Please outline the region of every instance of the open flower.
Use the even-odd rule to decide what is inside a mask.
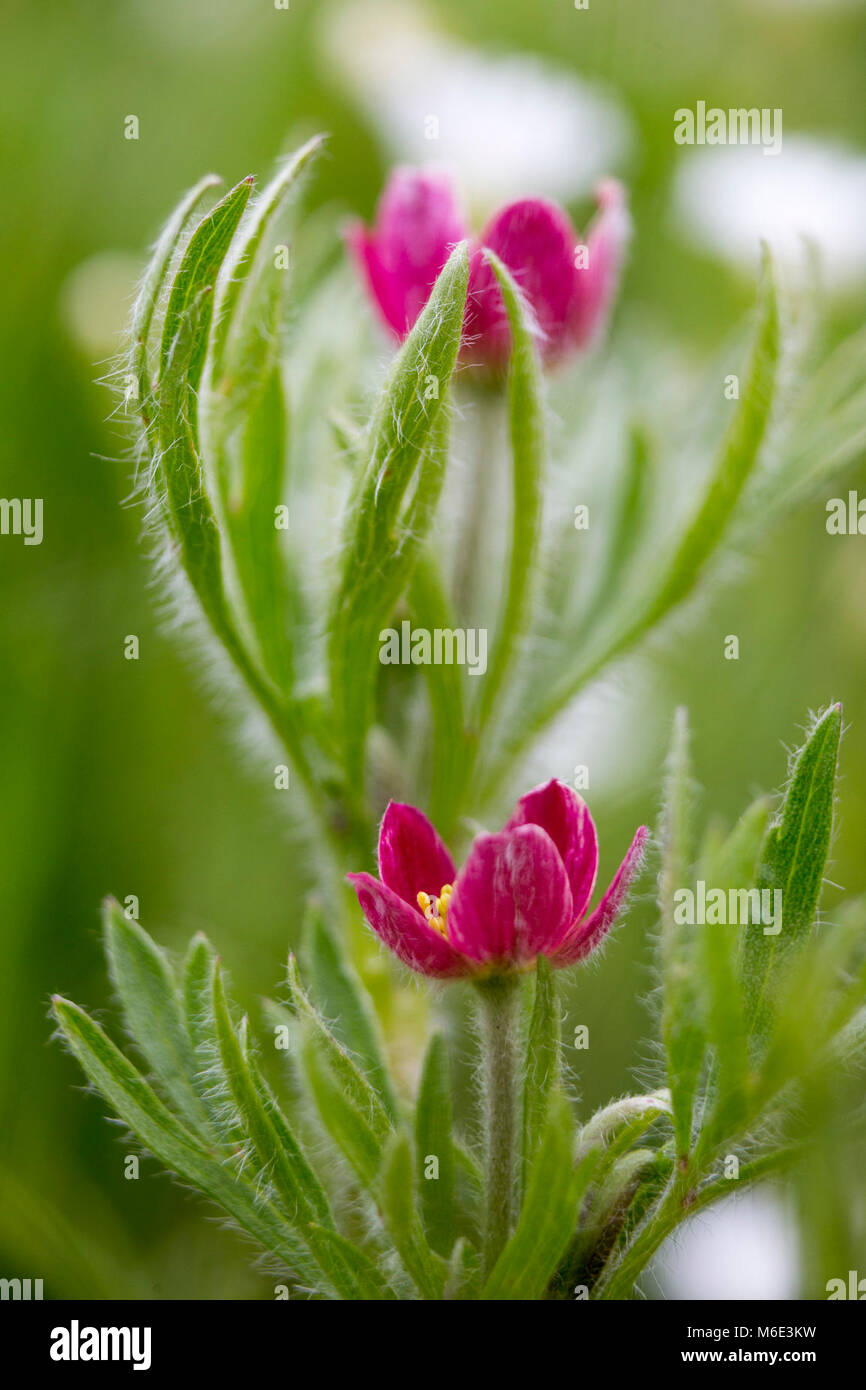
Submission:
[[[489,247],[504,262],[527,297],[538,324],[541,354],[549,365],[588,345],[604,326],[616,294],[630,226],[621,184],[609,179],[596,192],[599,211],[581,243],[565,211],[548,200],[528,199],[511,203],[494,216],[473,245],[462,348],[463,361],[500,369],[510,352],[510,331],[501,292],[482,250]],[[393,172],[380,202],[374,229],[353,223],[346,238],[382,320],[399,340],[404,338],[414,324],[454,244],[470,237],[449,178],[443,172],[403,169]]]
[[[394,953],[413,970],[433,977],[446,978],[527,970],[543,954],[556,969],[581,961],[599,945],[616,918],[640,861],[648,830],[641,826],[605,895],[591,912],[587,912],[597,876],[598,852],[595,826],[585,802],[565,784],[554,779],[521,797],[502,833],[479,835],[462,870],[456,877],[452,859],[434,827],[418,809],[391,801],[382,822],[378,850],[380,879],[366,873],[348,875],[369,924]]]

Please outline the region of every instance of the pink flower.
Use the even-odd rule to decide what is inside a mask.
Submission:
[[[554,203],[536,198],[511,203],[493,217],[473,247],[462,350],[463,361],[500,369],[510,352],[510,332],[501,293],[481,248],[493,250],[510,270],[535,313],[544,361],[551,364],[588,345],[602,330],[614,300],[629,229],[624,190],[616,181],[607,181],[597,191],[598,213],[581,244],[566,213]],[[347,233],[348,243],[380,315],[395,336],[402,340],[411,329],[455,243],[470,237],[448,177],[439,171],[395,170],[380,201],[374,230],[355,223]]]
[[[348,875],[370,926],[406,965],[418,972],[441,979],[530,969],[539,955],[545,955],[556,969],[581,961],[600,944],[618,914],[640,861],[649,830],[641,826],[607,891],[592,912],[587,911],[596,880],[598,857],[596,830],[585,802],[566,785],[553,779],[523,796],[502,832],[477,837],[465,865],[456,878],[452,859],[431,822],[413,806],[390,802],[378,837],[379,880],[367,873]]]

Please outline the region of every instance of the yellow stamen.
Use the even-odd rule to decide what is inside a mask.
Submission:
[[[453,889],[452,884],[447,884],[442,887],[438,898],[432,898],[424,892],[418,892],[417,901],[428,923],[447,940],[447,912]]]

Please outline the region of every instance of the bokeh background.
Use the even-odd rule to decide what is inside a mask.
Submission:
[[[101,378],[108,369],[144,251],[182,190],[213,168],[231,182],[251,171],[263,178],[291,140],[323,128],[331,137],[308,200],[368,216],[394,159],[451,161],[474,213],[521,192],[550,192],[585,220],[594,178],[615,171],[629,183],[637,233],[611,343],[641,340],[689,369],[711,358],[752,302],[758,236],[767,233],[794,264],[805,231],[823,251],[828,339],[839,338],[863,321],[866,277],[866,13],[862,4],[793,0],[732,0],[723,7],[684,0],[594,0],[581,12],[568,0],[428,0],[425,5],[256,0],[4,1],[1,71],[0,359],[2,496],[44,498],[45,534],[41,547],[0,536],[0,1274],[44,1279],[47,1297],[272,1297],[273,1281],[251,1267],[246,1248],[149,1162],[137,1183],[123,1179],[124,1143],[49,1032],[48,997],[56,989],[116,1024],[99,943],[98,906],[106,892],[140,898],[142,923],[172,949],[204,926],[228,962],[244,998],[275,989],[308,873],[292,849],[274,798],[247,769],[228,720],[209,701],[200,674],[162,627],[131,489],[126,441]],[[776,788],[808,710],[841,698],[847,717],[839,827],[825,907],[866,888],[866,539],[827,537],[821,500],[797,513],[675,633],[586,702],[585,723],[547,769],[565,777],[593,743],[592,801],[608,868],[637,820],[655,817],[664,745],[674,704],[691,709],[696,767],[710,808],[732,817],[756,791]],[[793,1296],[854,1265],[823,1269],[820,1261],[856,1259],[863,1177],[843,1171],[823,1218],[837,1243],[821,1253],[791,1224],[798,1194],[760,1197],[702,1226],[661,1262],[654,1287],[659,1296]],[[641,1045],[651,1006],[651,905],[642,903],[598,969],[581,978],[577,1015],[599,1039],[580,1080],[587,1107],[633,1086],[648,1058]],[[681,150],[673,141],[673,111],[696,104],[783,108],[783,155]],[[740,661],[720,659],[724,634],[740,635]],[[139,635],[141,660],[123,661],[123,638]],[[124,139],[124,119],[139,117],[139,139]],[[427,140],[431,114],[439,120],[439,143]],[[866,490],[862,466],[844,484]]]

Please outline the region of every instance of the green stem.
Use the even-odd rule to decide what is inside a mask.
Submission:
[[[519,1011],[519,980],[512,976],[494,976],[478,984],[483,1068],[485,1138],[485,1208],[483,1254],[483,1266],[485,1278],[491,1272],[512,1230],[515,1204],[517,1157],[517,1115]]]

